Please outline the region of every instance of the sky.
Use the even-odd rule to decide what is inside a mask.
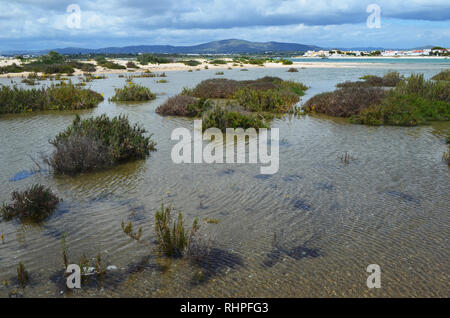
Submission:
[[[239,39],[261,42],[271,41],[307,44],[330,48],[371,47],[398,48],[413,48],[428,45],[450,46],[450,0],[286,0],[131,0],[127,1],[111,0],[68,0],[0,0],[0,51],[27,50],[36,50],[69,47],[98,48],[114,46],[141,45],[192,45],[223,39]],[[376,9],[367,10],[369,5]],[[380,13],[377,21],[378,8]]]

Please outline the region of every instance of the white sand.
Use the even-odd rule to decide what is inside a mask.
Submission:
[[[141,68],[131,71],[127,69],[121,70],[108,69],[97,65],[97,70],[93,74],[115,74],[137,72],[143,72],[147,70],[154,72],[177,71],[185,71],[199,69],[205,69],[205,65],[210,69],[226,69],[230,67],[239,69],[246,68],[330,68],[353,68],[374,66],[375,65],[382,66],[384,63],[356,62],[330,62],[328,59],[328,62],[295,62],[291,65],[284,65],[280,63],[265,63],[264,67],[252,64],[245,64],[241,67],[239,62],[237,66],[233,66],[234,62],[230,59],[225,58],[228,62],[228,64],[222,64],[214,65],[207,63],[205,59],[193,59],[203,63],[197,66],[188,66],[182,63],[155,64],[141,65],[134,61]],[[20,60],[14,59],[0,59],[0,66],[5,66],[15,63],[19,66],[21,64]],[[26,77],[30,72],[24,72],[22,73],[15,73],[1,74],[0,77]],[[121,65],[126,66],[128,60],[116,59],[108,59],[111,61]],[[77,69],[74,74],[76,76],[83,75],[82,71]],[[98,64],[92,60],[90,61],[84,61],[87,63]],[[434,57],[422,57],[428,59]],[[401,57],[404,58],[414,58],[412,57]]]

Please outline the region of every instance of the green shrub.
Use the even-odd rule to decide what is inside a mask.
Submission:
[[[63,81],[59,87],[53,84],[49,87],[44,87],[37,89],[28,90],[23,88],[4,86],[0,87],[0,114],[26,112],[48,110],[75,110],[92,108],[97,106],[103,99],[102,95],[91,90],[79,88],[70,82],[66,84]]]
[[[433,80],[450,81],[450,68],[439,73],[432,77]]]
[[[227,64],[228,62],[224,60],[219,59],[215,59],[208,62],[211,64],[220,64],[224,65],[222,64]]]
[[[232,111],[226,110],[216,105],[212,110],[206,112],[203,116],[203,122],[202,126],[203,130],[213,127],[217,128],[224,132],[226,131],[226,128],[241,128],[245,129],[250,128],[269,128],[257,115],[253,114],[247,114],[241,113],[237,111]]]
[[[289,72],[298,72],[298,69],[296,68],[290,68],[286,71]]]
[[[156,95],[149,90],[151,89],[130,82],[122,88],[115,88],[115,95],[109,100],[114,101],[146,101],[156,99]]]
[[[346,81],[347,82],[337,84],[336,87],[340,88],[359,87],[394,87],[400,83],[404,78],[397,72],[388,72],[382,77],[377,76],[373,75],[366,75],[359,78],[364,80],[362,81],[358,81],[354,82]]]
[[[42,185],[36,184],[22,192],[14,191],[12,194],[12,199],[13,203],[9,205],[4,205],[1,209],[2,218],[7,221],[14,219],[19,219],[23,222],[32,222],[37,223],[46,219],[56,208],[58,204],[62,200],[54,195],[50,188],[47,188]]]
[[[288,112],[299,100],[299,96],[288,90],[273,90],[275,89],[262,90],[247,88],[243,88],[236,92],[233,97],[241,106],[250,111],[255,112],[274,112],[281,113]]]
[[[155,224],[154,228],[158,243],[158,249],[160,254],[163,254],[168,257],[182,257],[189,250],[191,243],[199,228],[197,217],[194,221],[190,232],[186,230],[184,226],[182,213],[179,211],[177,220],[172,223],[172,207],[166,207],[161,203],[161,208],[155,212]]]
[[[408,79],[399,83],[395,88],[391,90],[383,100],[360,112],[361,113],[353,118],[353,122],[371,125],[392,125],[413,126],[435,120],[450,120],[450,82],[444,81],[439,81],[425,80],[423,75],[412,74]]]
[[[0,68],[0,74],[14,73],[18,73],[23,72],[26,70],[21,66],[16,65],[18,64],[13,63],[13,64],[1,67]]]
[[[224,75],[224,72],[216,72],[215,75]]]
[[[81,120],[78,115],[70,126],[49,142],[56,148],[51,157],[46,159],[46,162],[53,168],[56,173],[75,174],[82,172],[97,170],[122,162],[141,159],[145,159],[151,152],[156,150],[156,144],[151,140],[151,136],[145,137],[146,130],[135,123],[133,127],[129,122],[127,116],[120,116],[110,119],[105,115],[93,118],[89,118]]]
[[[147,53],[143,53],[145,54],[142,54],[137,57],[137,61],[142,65],[153,64],[161,64],[170,63],[173,61],[169,59],[164,57],[160,57],[152,54]]]
[[[111,69],[126,69],[126,67],[124,66],[111,61],[109,61],[103,56],[99,56],[95,58],[95,60],[97,63],[99,65],[106,68]]]
[[[134,62],[130,61],[128,61],[126,65],[127,68],[138,68],[138,67]]]
[[[280,62],[284,65],[292,65],[293,63],[293,61],[286,59],[280,59]]]
[[[199,65],[202,64],[202,63],[196,60],[184,60],[179,62],[180,63],[182,63],[188,66],[192,66],[194,67]]]
[[[170,115],[174,116],[178,116],[195,117],[199,116],[205,111],[211,108],[211,104],[208,100],[204,99],[198,99],[194,97],[180,94],[170,98],[163,104],[156,109],[156,112],[161,115],[166,116]]]
[[[386,91],[378,87],[350,87],[338,89],[333,92],[329,92],[318,94],[311,98],[304,104],[303,109],[306,112],[315,112],[337,117],[349,117],[357,114],[362,110],[370,106],[371,105],[379,103],[386,96]]]

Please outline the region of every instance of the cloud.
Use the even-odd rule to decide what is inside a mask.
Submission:
[[[39,49],[52,47],[75,46],[91,47],[139,44],[172,44],[185,45],[226,38],[242,38],[262,41],[275,40],[327,46],[333,46],[338,42],[343,46],[358,46],[362,43],[373,46],[386,46],[395,44],[413,46],[434,43],[449,46],[450,1],[446,0],[411,0],[407,1],[377,0],[283,0],[279,1],[269,0],[186,0],[150,1],[140,0],[118,1],[90,1],[84,0],[78,1],[42,0],[38,2],[30,0],[18,0],[13,2],[0,1],[0,28],[5,31],[0,34],[0,50],[8,50],[20,48],[34,48]],[[381,7],[382,28],[375,30],[365,28],[365,22],[368,16],[366,9],[370,3],[377,3]],[[66,10],[69,4],[78,4],[81,9],[81,20],[80,29],[70,28],[67,24],[67,18],[69,14]]]

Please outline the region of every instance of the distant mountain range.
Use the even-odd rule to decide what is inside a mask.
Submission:
[[[123,54],[130,53],[134,54],[139,53],[158,53],[181,54],[233,54],[283,52],[295,52],[320,49],[319,47],[312,45],[308,45],[293,43],[269,42],[253,42],[242,40],[230,39],[228,40],[215,41],[197,45],[189,46],[153,45],[126,46],[124,47],[110,47],[95,49],[78,48],[74,47],[52,49],[35,51],[25,50],[22,51],[18,50],[7,52],[3,52],[3,54],[45,54],[52,50],[62,54]]]
[[[382,50],[386,48],[377,47],[341,48],[323,48],[313,45],[309,45],[293,43],[271,42],[254,42],[236,39],[215,41],[197,45],[189,46],[153,45],[125,46],[126,47],[109,47],[96,49],[92,49],[72,47],[41,50],[19,50],[4,52],[2,54],[12,55],[19,54],[46,54],[51,50],[56,51],[62,54],[125,54],[129,53],[134,54],[140,53],[197,54],[221,54],[272,53],[295,52],[304,52],[310,50],[330,49],[353,50],[365,50],[369,51]]]

